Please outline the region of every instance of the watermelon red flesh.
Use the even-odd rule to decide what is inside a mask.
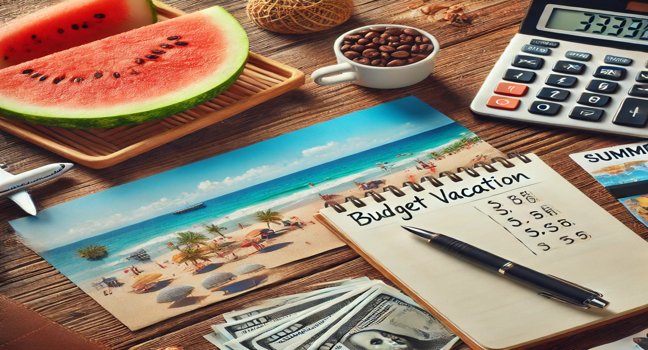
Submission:
[[[69,0],[50,7],[46,8],[8,23],[0,28],[0,68],[13,65],[69,48],[87,43],[156,22],[156,12],[150,0]]]
[[[244,67],[248,51],[248,41],[244,30],[232,16],[220,7],[213,7],[202,11],[161,22],[0,70],[0,113],[40,124],[68,127],[108,127],[145,121],[154,118],[164,117],[179,112],[211,98],[233,83]]]

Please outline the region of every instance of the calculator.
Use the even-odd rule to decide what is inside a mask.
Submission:
[[[637,1],[569,0],[534,0],[517,34],[513,38],[491,71],[471,104],[471,110],[477,114],[492,117],[639,137],[648,139],[648,0]]]

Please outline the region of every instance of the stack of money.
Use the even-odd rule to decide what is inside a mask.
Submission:
[[[450,349],[459,342],[458,338],[415,302],[396,289],[378,280],[371,280],[366,277],[327,283],[312,291],[285,296],[266,300],[246,309],[234,311],[224,314],[225,322],[211,326],[214,332],[204,337],[220,349],[224,349],[323,350],[377,350],[406,349],[419,350]]]

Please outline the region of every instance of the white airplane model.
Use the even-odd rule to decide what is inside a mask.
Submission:
[[[22,208],[26,212],[31,215],[37,215],[37,210],[26,189],[32,186],[55,178],[66,172],[74,165],[70,163],[53,163],[15,175],[5,171],[0,167],[0,197],[7,196]]]

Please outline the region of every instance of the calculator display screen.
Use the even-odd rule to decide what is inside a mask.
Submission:
[[[607,11],[603,12],[599,11],[584,9],[575,9],[554,7],[548,17],[544,28],[553,31],[567,32],[570,34],[582,36],[600,36],[604,39],[629,42],[635,42],[641,44],[648,44],[648,17],[642,16],[635,16]]]

